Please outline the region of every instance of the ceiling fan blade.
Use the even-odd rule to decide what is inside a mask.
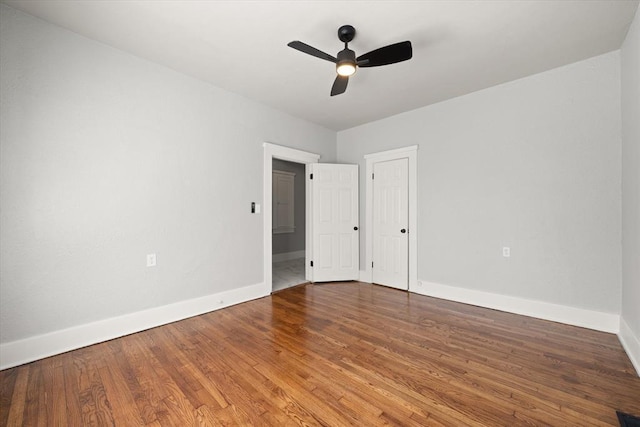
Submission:
[[[346,76],[337,75],[337,76],[333,84],[331,91],[331,96],[333,96],[341,94],[345,92],[346,90],[349,78],[350,77]]]
[[[372,67],[386,65],[404,61],[412,58],[412,47],[410,41],[405,41],[382,47],[364,54],[357,58],[357,65],[360,67]]]
[[[337,62],[337,58],[333,56],[319,50],[311,46],[299,41],[293,41],[289,43],[288,42],[288,46],[295,49],[305,53],[316,57],[322,59],[335,63]]]

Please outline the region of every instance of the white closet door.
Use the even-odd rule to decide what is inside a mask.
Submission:
[[[374,163],[373,196],[373,255],[372,282],[379,284],[401,289],[408,289],[408,159],[404,158],[396,160]]]

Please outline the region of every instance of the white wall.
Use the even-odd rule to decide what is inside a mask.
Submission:
[[[628,33],[621,50],[622,125],[622,292],[621,331],[624,345],[640,374],[640,13],[636,12],[635,19]]]
[[[619,51],[607,54],[338,133],[338,158],[344,162],[358,162],[364,172],[363,154],[418,144],[418,278],[427,282],[618,315],[620,308],[621,257],[620,134],[620,74]],[[502,258],[502,246],[511,247],[511,259]],[[361,175],[361,195],[364,191],[365,176]]]
[[[322,161],[334,161],[336,133],[56,27],[1,4],[0,38],[0,118],[0,197],[3,203],[0,224],[0,340],[2,344],[97,321],[257,284],[263,281],[262,215],[250,214],[250,202],[262,203],[262,143],[266,141],[322,154]],[[158,266],[146,268],[146,254],[156,252]]]

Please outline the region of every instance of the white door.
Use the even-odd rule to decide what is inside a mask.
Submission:
[[[330,164],[322,164],[316,163],[310,165],[311,178],[312,216],[312,233],[313,237],[312,258],[313,265],[312,272],[314,282],[357,280],[359,276],[358,185],[358,165]]]
[[[401,289],[408,290],[408,234],[411,230],[408,230],[408,158],[379,162],[373,164],[373,255],[372,278],[373,283],[379,284]]]

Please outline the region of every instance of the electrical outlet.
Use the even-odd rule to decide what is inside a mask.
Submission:
[[[503,247],[502,249],[502,253],[503,257],[507,258],[510,257],[510,247]]]
[[[150,254],[147,254],[147,264],[146,262],[147,267],[152,267],[156,266],[156,254],[154,253]]]

